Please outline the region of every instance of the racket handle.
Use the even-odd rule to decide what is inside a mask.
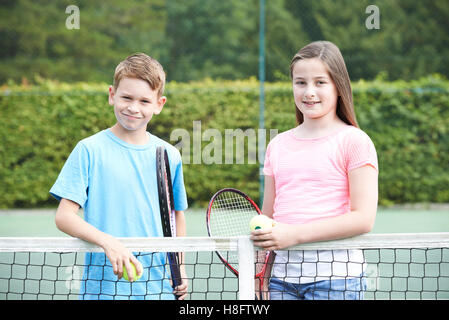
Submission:
[[[182,279],[180,271],[179,262],[179,258],[178,253],[174,252],[169,252],[168,255],[169,264],[172,280],[172,285],[173,289],[180,285],[182,283]]]

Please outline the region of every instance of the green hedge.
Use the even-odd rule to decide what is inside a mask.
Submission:
[[[107,101],[107,84],[62,84],[41,80],[39,85],[30,87],[11,84],[2,88],[0,96],[0,115],[3,123],[0,129],[0,153],[1,157],[0,178],[0,208],[53,206],[57,204],[49,195],[48,191],[54,182],[66,158],[79,140],[114,124],[114,115]],[[369,134],[376,146],[379,160],[380,174],[379,182],[380,204],[384,205],[421,202],[449,203],[449,82],[438,75],[410,82],[361,81],[353,84],[354,98],[358,120],[361,128]],[[190,136],[190,149],[194,145],[193,131],[194,121],[201,121],[201,134],[211,128],[220,130],[223,147],[225,142],[225,129],[258,129],[259,85],[255,79],[244,81],[225,82],[212,80],[185,84],[169,82],[166,93],[168,101],[160,116],[155,116],[149,126],[150,131],[168,141],[175,129],[184,129]],[[230,186],[242,189],[255,199],[259,199],[258,189],[259,173],[258,163],[248,165],[248,158],[240,165],[235,158],[231,164],[225,164],[223,155],[223,164],[195,164],[193,156],[183,152],[185,181],[190,205],[204,206],[214,192],[220,188]],[[266,128],[284,131],[295,125],[294,107],[290,83],[266,83]],[[211,145],[212,139],[205,139],[201,146],[202,153]],[[170,142],[180,146],[179,138]]]

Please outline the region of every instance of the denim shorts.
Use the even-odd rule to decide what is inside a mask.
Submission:
[[[366,288],[366,280],[363,276],[357,278],[353,278],[333,280],[326,280],[302,284],[298,284],[282,281],[276,278],[271,278],[269,286],[270,298],[272,300],[363,300],[363,293]]]

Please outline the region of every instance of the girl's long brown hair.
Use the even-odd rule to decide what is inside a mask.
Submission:
[[[336,45],[328,41],[317,41],[309,44],[301,49],[293,58],[290,65],[290,74],[293,78],[293,69],[296,62],[303,59],[319,58],[326,66],[330,75],[336,86],[338,92],[337,111],[336,109],[337,115],[343,122],[359,128],[354,110],[352,90],[350,80],[342,54]],[[295,105],[296,114],[296,118],[298,125],[304,122],[303,115]]]

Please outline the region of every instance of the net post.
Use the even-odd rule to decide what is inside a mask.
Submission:
[[[238,247],[239,275],[238,279],[239,285],[239,300],[254,300],[255,296],[255,288],[254,251],[254,247],[252,242],[247,235],[244,237],[239,237],[238,242]]]

